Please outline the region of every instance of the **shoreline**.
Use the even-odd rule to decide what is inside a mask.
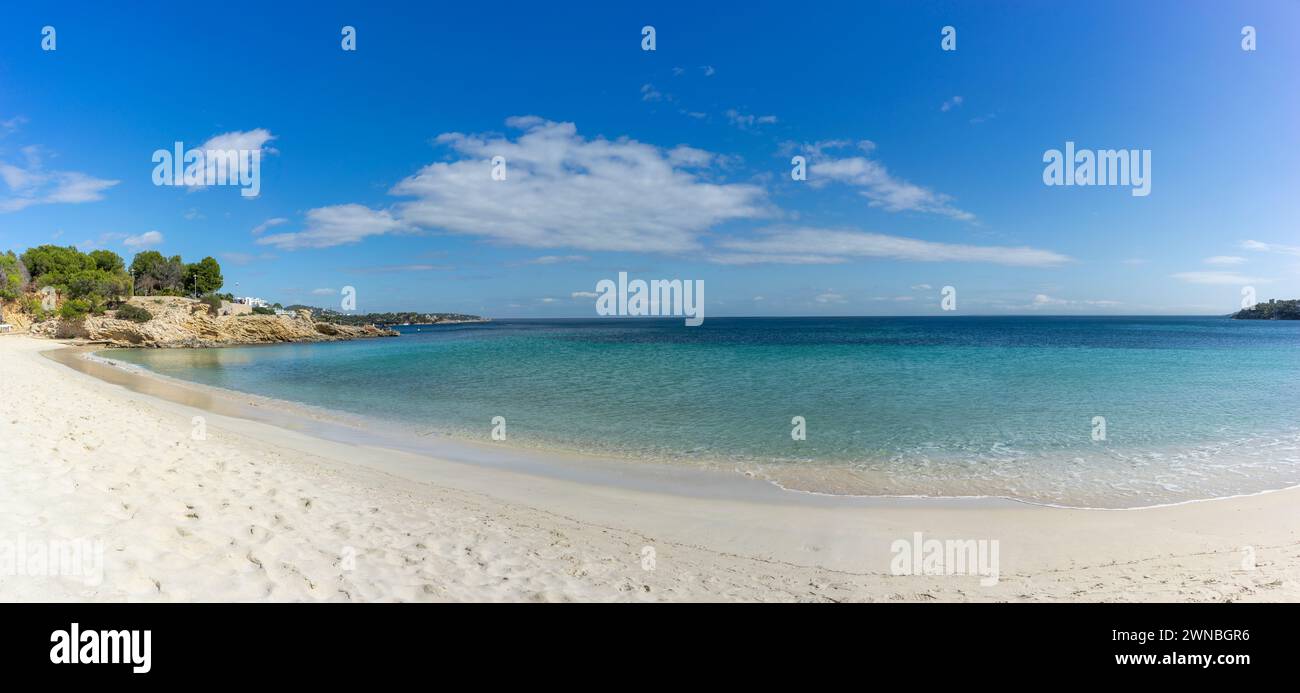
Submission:
[[[874,506],[907,503],[1004,507],[1014,505],[1053,506],[1013,497],[839,494],[785,488],[773,480],[726,467],[722,462],[700,467],[674,463],[625,458],[568,449],[491,443],[438,432],[422,436],[395,425],[351,413],[183,380],[102,355],[104,348],[78,346],[42,352],[43,356],[92,377],[171,402],[305,433],[329,440],[494,467],[543,477],[632,490],[648,490],[687,497],[709,497],[709,492],[726,497],[818,505],[831,504]],[[428,438],[423,446],[418,438]]]
[[[235,416],[312,433],[320,437],[504,468],[553,478],[694,496],[694,483],[706,479],[711,486],[734,478],[737,489],[746,488],[755,500],[772,499],[771,493],[753,493],[753,481],[759,481],[795,498],[805,496],[866,505],[879,505],[909,501],[997,506],[1011,504],[1070,510],[1113,511],[1152,509],[1241,498],[1300,489],[1300,483],[1224,495],[1120,506],[1082,505],[997,494],[843,493],[800,487],[761,468],[742,468],[742,463],[711,459],[689,463],[663,459],[628,456],[556,446],[487,442],[440,430],[421,435],[404,425],[337,410],[199,383],[158,373],[143,366],[111,358],[114,349],[80,344],[67,349],[43,352],[46,357],[93,376],[179,403],[210,408],[216,403],[235,405],[246,403]],[[102,364],[113,371],[80,367],[82,360]],[[195,405],[192,394],[210,398],[207,405]],[[148,380],[166,385],[161,388],[146,387]],[[112,378],[119,373],[125,373],[124,379]]]
[[[19,336],[0,337],[0,372],[8,386],[30,393],[29,402],[12,394],[0,402],[0,473],[13,482],[0,491],[0,503],[14,511],[0,520],[0,536],[26,533],[48,538],[98,537],[108,544],[104,583],[90,588],[65,578],[36,580],[0,575],[0,594],[17,600],[306,601],[930,601],[1276,601],[1300,598],[1300,522],[1298,489],[1165,507],[1098,512],[1009,502],[994,504],[918,499],[863,504],[781,492],[778,500],[738,493],[732,479],[688,496],[559,478],[335,440],[162,399],[82,374],[41,355],[66,346]],[[939,539],[989,539],[1001,542],[1000,580],[987,587],[975,575],[902,575],[891,569],[891,545],[918,534]],[[195,415],[205,417],[206,440],[190,440]]]

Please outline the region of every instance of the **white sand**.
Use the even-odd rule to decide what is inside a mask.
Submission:
[[[1080,600],[1279,601],[1300,599],[1300,490],[1160,508],[1116,511],[1066,510],[1007,503],[834,501],[801,494],[770,491],[698,498],[582,483],[330,442],[141,395],[74,371],[37,353],[61,345],[20,336],[0,336],[0,599],[125,601],[624,600],[952,600],[1005,601]],[[1000,547],[1000,582],[987,588],[971,575],[910,576],[890,574],[891,542],[916,533],[939,539],[997,539]],[[4,551],[21,541],[30,546],[70,540],[103,541],[103,580],[94,585],[76,576],[4,574]],[[206,417],[207,440],[192,439],[194,415]],[[643,547],[654,548],[653,571],[643,566]]]

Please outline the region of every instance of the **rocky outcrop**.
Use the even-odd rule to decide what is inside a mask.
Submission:
[[[19,301],[0,301],[0,323],[6,324],[10,325],[11,330],[15,332],[26,332],[32,325],[32,318],[24,312]]]
[[[121,347],[194,348],[269,343],[334,341],[373,337],[397,336],[397,332],[372,326],[346,326],[314,321],[308,311],[299,311],[293,316],[265,315],[212,316],[206,304],[182,297],[137,297],[130,300],[131,304],[148,310],[154,317],[142,323],[118,319],[114,310],[102,316],[88,316],[79,320],[52,319],[35,325],[30,329],[33,335],[54,338],[75,338]]]

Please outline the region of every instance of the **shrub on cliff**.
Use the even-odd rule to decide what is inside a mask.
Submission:
[[[36,296],[27,296],[22,299],[22,305],[25,312],[32,316],[34,322],[40,322],[45,320],[48,316],[47,311],[43,310],[41,299]]]
[[[61,306],[58,311],[58,315],[65,320],[76,320],[84,318],[91,310],[91,306],[87,301],[80,299],[70,299]]]
[[[154,317],[147,309],[130,304],[125,304],[116,310],[116,317],[122,320],[126,320],[138,323],[146,323]]]
[[[69,298],[73,298],[110,300],[128,294],[130,285],[130,278],[124,274],[116,274],[100,269],[79,271],[66,278],[65,284]]]
[[[198,300],[207,307],[210,315],[215,317],[219,314],[222,302],[220,298],[213,296],[205,296]]]

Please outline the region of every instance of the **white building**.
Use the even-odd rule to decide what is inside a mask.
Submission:
[[[263,299],[252,297],[236,297],[234,302],[241,304],[248,305],[251,307],[256,308],[260,307],[265,308],[270,306],[269,302]]]

